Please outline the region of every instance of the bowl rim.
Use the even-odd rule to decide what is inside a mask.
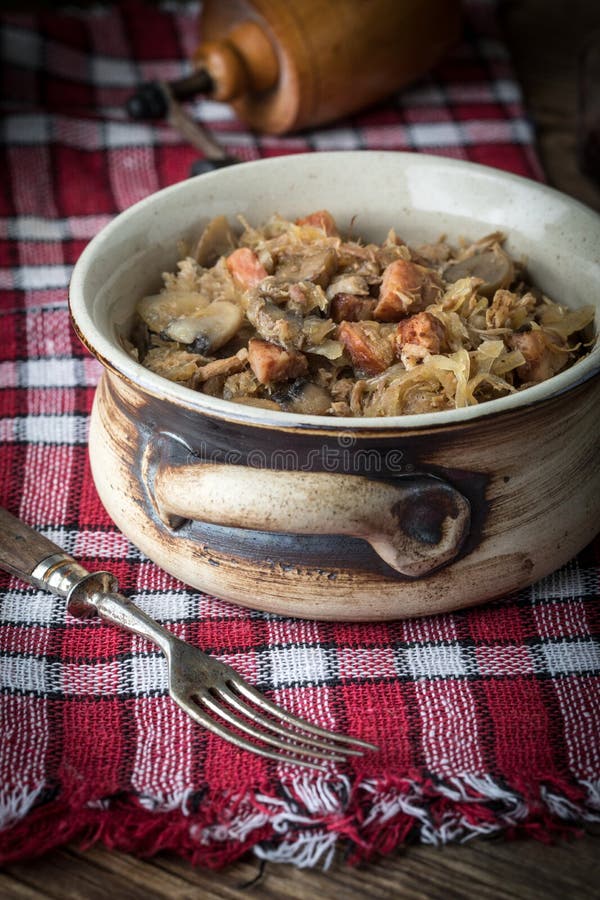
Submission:
[[[69,310],[72,324],[79,339],[104,367],[151,396],[227,421],[290,430],[305,428],[326,431],[366,431],[431,429],[457,425],[524,408],[559,396],[600,374],[600,347],[597,341],[593,351],[577,364],[541,383],[512,394],[473,406],[427,413],[382,417],[343,417],[304,415],[249,406],[200,393],[153,373],[131,357],[126,350],[104,336],[93,321],[84,300],[86,276],[95,257],[103,251],[104,244],[123,223],[161,202],[164,197],[186,190],[200,179],[206,185],[226,179],[228,170],[221,169],[179,182],[152,193],[115,216],[85,247],[74,267],[69,286]],[[473,172],[476,176],[494,179],[505,185],[517,184],[566,207],[573,213],[587,218],[597,228],[600,240],[600,215],[579,201],[549,186],[525,177],[477,163],[424,153],[396,151],[359,150],[355,151],[328,151],[294,154],[236,163],[235,170],[290,166],[326,159],[335,162],[346,162],[350,157],[369,158],[372,165],[375,158],[396,158],[399,164],[406,163]]]

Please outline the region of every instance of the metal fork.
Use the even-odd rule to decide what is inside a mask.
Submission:
[[[56,545],[0,507],[0,567],[34,585],[66,599],[67,607],[72,614],[81,618],[96,614],[107,621],[150,640],[164,653],[168,664],[169,695],[192,719],[237,746],[271,759],[326,771],[324,763],[344,760],[349,756],[377,750],[376,745],[350,736],[332,733],[282,709],[249,684],[232,668],[184,642],[164,628],[118,591],[117,579],[107,571],[90,573]],[[244,734],[254,738],[256,743],[247,739]]]

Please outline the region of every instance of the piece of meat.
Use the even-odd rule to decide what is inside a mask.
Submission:
[[[265,385],[298,377],[306,374],[308,370],[308,363],[305,355],[294,349],[287,350],[270,342],[255,338],[250,340],[248,347],[250,366],[259,382]]]
[[[402,362],[406,369],[411,369],[424,359],[428,354],[439,354],[445,340],[445,333],[442,323],[430,313],[423,311],[401,321],[398,325],[395,336],[395,351],[397,356]]]
[[[500,289],[495,292],[493,299],[485,314],[486,325],[488,329],[508,328],[515,330],[521,327],[534,310],[537,302],[535,296],[529,292],[521,296],[504,289]]]
[[[338,293],[332,300],[330,308],[330,314],[333,321],[339,324],[344,321],[355,322],[372,319],[376,301],[368,297],[358,296],[348,293]]]
[[[259,283],[269,275],[252,250],[246,247],[243,247],[236,250],[227,258],[226,263],[228,269],[237,285],[245,290],[255,287]]]
[[[337,338],[345,347],[351,358],[354,368],[360,372],[371,376],[381,373],[392,364],[394,357],[394,352],[389,333],[384,331],[378,323],[369,321],[353,323],[345,321],[339,325],[337,332]]]
[[[248,351],[243,347],[239,352],[230,357],[214,360],[198,368],[194,378],[195,382],[202,383],[215,376],[227,376],[242,371],[248,360]]]
[[[331,415],[341,417],[351,416],[352,412],[351,408],[348,402],[344,401],[336,401],[331,404],[329,411]]]
[[[307,225],[322,229],[327,236],[334,236],[338,235],[338,231],[336,223],[332,215],[326,210],[319,210],[305,217],[296,220],[296,225]]]
[[[513,334],[508,337],[508,343],[512,350],[520,350],[526,361],[515,370],[522,382],[541,382],[552,376],[562,369],[568,360],[568,353],[559,349],[563,343],[559,336],[542,328]]]
[[[399,356],[404,346],[408,344],[420,346],[432,354],[439,354],[445,339],[445,333],[442,323],[430,313],[423,311],[399,322],[395,337],[395,348]]]
[[[439,277],[434,271],[404,259],[398,259],[388,265],[384,271],[377,305],[374,312],[375,318],[381,321],[390,322],[398,321],[408,315],[419,311],[440,298],[442,291],[442,286]]]
[[[333,381],[330,388],[330,392],[333,398],[337,401],[347,401],[350,397],[355,383],[354,379],[346,377]]]
[[[184,350],[180,350],[176,343],[162,343],[158,346],[153,347],[148,351],[144,359],[144,366],[153,372],[175,382],[182,383],[190,383],[198,369],[198,364],[203,358]]]

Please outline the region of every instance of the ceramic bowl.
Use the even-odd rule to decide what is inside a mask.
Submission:
[[[100,496],[115,524],[153,561],[190,585],[239,604],[288,615],[341,620],[389,619],[451,610],[507,594],[551,572],[577,553],[593,536],[600,520],[600,465],[598,420],[600,351],[597,347],[574,367],[522,392],[464,409],[392,418],[348,419],[296,415],[226,402],[164,380],[136,363],[122,347],[137,299],[160,288],[162,272],[175,266],[180,238],[193,239],[213,216],[242,214],[257,224],[275,212],[290,218],[324,207],[331,210],[343,230],[355,218],[355,233],[380,242],[392,224],[409,243],[431,241],[441,234],[476,239],[497,228],[506,232],[508,253],[525,258],[533,280],[552,298],[573,307],[600,300],[600,217],[577,202],[537,183],[474,164],[417,154],[348,152],[307,154],[243,164],[184,182],[152,195],[120,215],[89,244],[75,267],[70,296],[72,319],[80,338],[105,367],[93,408],[90,436],[91,469]]]

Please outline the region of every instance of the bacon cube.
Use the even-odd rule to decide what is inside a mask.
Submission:
[[[557,335],[549,332],[544,328],[514,333],[509,336],[508,342],[511,349],[521,351],[526,361],[515,370],[522,381],[526,383],[530,382],[537,383],[548,379],[565,366],[568,360],[568,354],[560,351],[565,342]]]
[[[376,301],[370,298],[342,292],[335,295],[331,302],[330,315],[334,322],[339,323],[345,321],[354,322],[372,319]]]
[[[345,321],[340,324],[337,330],[337,338],[345,347],[351,358],[354,368],[368,376],[376,375],[382,372],[392,364],[394,357],[394,350],[389,336],[378,323],[368,321],[353,323]]]
[[[254,338],[249,341],[248,348],[248,357],[250,366],[259,382],[265,385],[275,382],[283,381],[298,377],[306,374],[308,370],[308,363],[305,355],[294,349],[287,350],[273,343],[260,339]]]
[[[424,311],[409,317],[398,324],[395,339],[396,354],[400,357],[403,347],[408,344],[417,345],[432,354],[439,354],[445,338],[445,333],[442,323],[430,313]]]

